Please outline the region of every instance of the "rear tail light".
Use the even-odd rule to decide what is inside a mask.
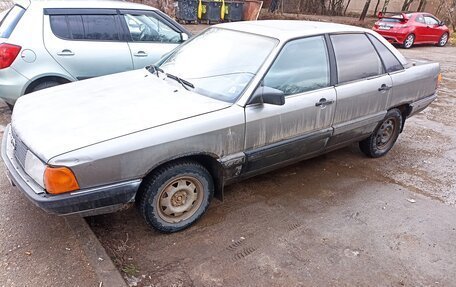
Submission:
[[[8,44],[2,43],[4,44],[0,44],[0,69],[3,69],[9,67],[14,61],[18,55],[21,49],[21,47],[16,45]]]
[[[443,74],[439,73],[437,79],[436,85],[436,89],[437,89],[442,81],[442,75]]]

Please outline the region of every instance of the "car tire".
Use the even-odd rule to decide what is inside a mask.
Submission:
[[[369,157],[373,158],[377,158],[386,155],[393,146],[397,139],[399,135],[402,125],[403,118],[401,112],[397,109],[393,109],[388,111],[384,119],[377,126],[372,134],[366,139],[360,142],[359,143],[360,150]]]
[[[158,169],[145,179],[139,191],[139,210],[144,219],[150,226],[159,231],[165,233],[170,233],[179,231],[188,227],[197,221],[206,212],[214,193],[214,185],[212,177],[208,170],[198,163],[190,161],[183,161],[166,165]]]
[[[437,44],[438,47],[443,47],[447,44],[449,36],[449,35],[446,31],[440,38],[438,43]]]
[[[58,82],[50,80],[51,81],[45,81],[40,83],[31,89],[31,92],[34,92],[48,88],[56,86],[62,84]]]
[[[413,34],[409,34],[405,39],[402,45],[402,46],[404,49],[408,49],[412,47],[414,43],[415,39],[415,35]]]

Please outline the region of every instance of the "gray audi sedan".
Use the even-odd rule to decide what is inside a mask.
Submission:
[[[32,201],[44,210],[58,214],[79,214],[84,216],[116,211],[129,203],[136,202],[140,213],[151,226],[163,232],[174,232],[190,226],[206,211],[213,196],[222,199],[224,185],[357,142],[364,153],[373,158],[383,156],[394,146],[407,118],[424,109],[436,98],[436,89],[440,79],[439,64],[423,62],[410,63],[382,37],[370,30],[337,24],[295,21],[253,21],[216,25],[180,46],[153,66],[139,70],[101,77],[35,92],[19,99],[3,138],[2,155],[12,182]]]

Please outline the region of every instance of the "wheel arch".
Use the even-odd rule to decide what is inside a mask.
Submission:
[[[68,78],[62,76],[56,75],[46,75],[48,76],[43,76],[32,80],[26,87],[23,94],[25,94],[24,95],[29,93],[32,92],[33,89],[40,84],[47,81],[55,81],[60,83],[61,84],[72,82],[72,80]]]
[[[194,153],[177,156],[165,161],[161,162],[150,169],[143,178],[143,180],[136,196],[136,199],[140,198],[141,195],[142,185],[146,183],[148,178],[152,176],[154,172],[160,168],[165,165],[176,163],[182,161],[192,161],[200,164],[208,170],[211,175],[214,182],[214,197],[220,200],[223,200],[224,178],[224,170],[222,164],[217,160],[218,158],[217,156],[209,153],[202,153]]]
[[[412,111],[412,106],[409,104],[408,103],[393,107],[388,110],[397,109],[401,112],[402,118],[402,125],[400,131],[401,132],[402,132],[405,124],[405,122],[407,118],[410,114]]]

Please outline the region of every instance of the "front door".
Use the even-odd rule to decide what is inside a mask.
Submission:
[[[335,109],[336,93],[330,82],[330,69],[328,52],[324,36],[315,36],[291,41],[286,44],[269,70],[263,80],[262,85],[283,91],[285,95],[285,104],[281,106],[268,104],[248,104],[245,109],[246,119],[246,139],[245,146],[247,158],[246,173],[252,173],[270,168],[282,163],[289,162],[323,151],[327,140],[332,132],[331,124]]]
[[[61,9],[47,9],[44,21],[44,39],[45,47],[56,61],[74,77],[80,80],[93,77],[121,72],[133,69],[132,61],[129,48],[127,42],[123,39],[123,35],[120,24],[119,18],[115,9],[84,9],[65,9],[62,13]]]
[[[427,26],[426,29],[426,37],[427,41],[435,43],[438,42],[440,37],[442,33],[440,29],[439,28],[439,20],[429,15],[425,15],[424,18]]]

